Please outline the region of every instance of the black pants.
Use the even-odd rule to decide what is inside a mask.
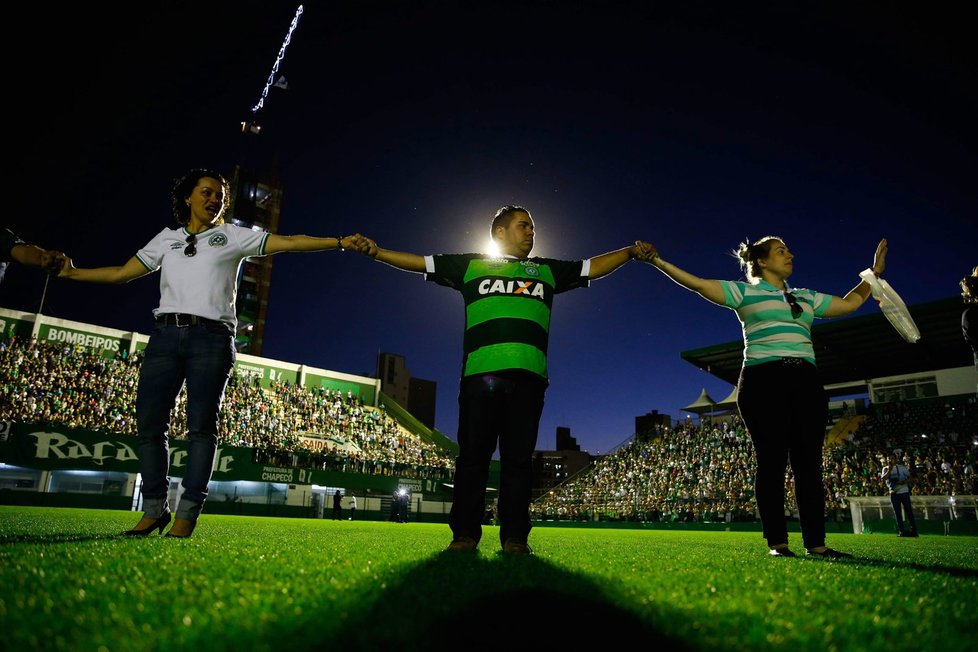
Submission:
[[[498,443],[500,455],[500,488],[498,502],[501,543],[510,537],[525,541],[531,529],[529,509],[532,493],[532,454],[536,445],[539,422],[542,413],[547,381],[534,374],[518,371],[466,377],[461,381],[459,395],[458,455],[455,468],[453,502],[449,517],[449,524],[454,536],[468,536],[480,541],[486,505],[486,493],[490,463]]]
[[[785,513],[785,474],[789,460],[794,478],[795,492],[804,544],[808,549],[825,545],[825,502],[822,472],[822,453],[828,413],[827,397],[819,380],[815,366],[807,362],[791,360],[787,362],[777,361],[743,368],[740,378],[737,405],[753,443],[757,464],[755,475],[755,494],[764,534],[769,546],[787,543],[788,537]]]

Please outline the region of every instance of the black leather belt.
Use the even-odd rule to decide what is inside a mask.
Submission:
[[[797,357],[782,357],[778,359],[778,363],[785,365],[792,365],[811,364],[803,358]]]
[[[224,328],[230,331],[230,327],[225,323],[221,321],[206,318],[190,314],[174,313],[159,314],[156,318],[156,323],[164,325],[174,325],[178,327],[186,327],[196,325],[206,325]]]

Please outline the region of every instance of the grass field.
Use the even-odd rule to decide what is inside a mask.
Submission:
[[[770,559],[759,533],[650,531],[537,527],[531,535],[532,556],[512,557],[498,553],[498,528],[487,527],[478,553],[444,553],[450,536],[447,526],[419,523],[363,522],[205,515],[192,539],[130,539],[116,536],[138,519],[132,512],[0,506],[0,649],[19,650],[327,650],[618,649],[638,638],[640,649],[733,650],[909,650],[974,651],[978,632],[978,538],[930,536],[904,540],[890,535],[830,535],[828,544],[855,554],[854,560]],[[796,534],[792,535],[795,551],[802,551]]]

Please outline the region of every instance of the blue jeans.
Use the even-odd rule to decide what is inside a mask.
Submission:
[[[184,326],[156,325],[150,338],[140,372],[136,403],[138,442],[144,509],[146,517],[156,518],[166,510],[169,485],[169,456],[168,435],[171,411],[182,387],[186,382],[187,400],[188,449],[182,484],[184,491],[176,516],[196,521],[206,499],[217,445],[218,416],[225,389],[236,356],[230,329],[209,325]]]

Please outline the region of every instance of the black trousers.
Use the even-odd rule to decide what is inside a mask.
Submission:
[[[788,542],[785,508],[786,469],[790,460],[804,544],[808,549],[825,545],[825,499],[822,472],[822,453],[828,413],[828,401],[814,365],[800,360],[771,362],[743,368],[740,376],[737,402],[739,411],[753,443],[757,464],[755,475],[755,493],[765,538],[770,546]]]
[[[453,502],[449,517],[449,524],[455,537],[466,536],[481,540],[483,518],[485,514],[489,466],[498,443],[500,458],[500,487],[498,499],[498,513],[501,543],[510,537],[526,541],[531,528],[529,509],[532,493],[532,454],[536,446],[539,422],[543,409],[547,380],[534,374],[521,372],[504,372],[465,377],[460,383],[458,441],[459,449],[454,476]]]
[[[893,508],[898,532],[903,532],[908,531],[905,527],[905,517],[909,526],[909,532],[913,533],[917,533],[915,518],[913,513],[910,492],[890,494],[891,504]]]

